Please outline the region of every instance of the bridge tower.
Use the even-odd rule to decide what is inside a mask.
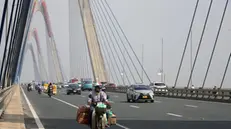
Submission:
[[[89,55],[90,55],[90,59],[93,73],[94,80],[102,82],[107,82],[108,80],[105,64],[103,58],[100,47],[96,32],[95,27],[94,19],[93,18],[89,0],[78,0],[79,4],[80,11],[83,23],[83,26],[87,43]]]

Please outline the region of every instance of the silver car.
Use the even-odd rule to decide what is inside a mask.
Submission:
[[[152,89],[151,90],[150,86],[141,84],[133,84],[135,85],[131,85],[127,90],[127,100],[129,103],[132,99],[132,102],[135,102],[141,100],[146,102],[149,101],[153,103],[154,101],[154,93]]]
[[[151,87],[153,88],[154,92],[156,95],[159,94],[167,94],[168,92],[168,88],[166,84],[162,82],[154,82]]]

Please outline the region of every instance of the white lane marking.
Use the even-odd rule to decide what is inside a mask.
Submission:
[[[113,101],[109,101],[111,103],[115,103]]]
[[[113,97],[118,98],[119,96],[114,95],[116,96]]]
[[[26,101],[28,106],[29,106],[30,109],[33,116],[38,127],[38,129],[45,129],[37,114],[34,109],[26,95],[24,91],[20,85],[21,90]]]
[[[55,97],[52,97],[52,98],[61,102],[75,108],[79,109],[79,107],[67,102],[62,100]],[[126,129],[131,129],[127,127],[119,124],[118,122],[116,125],[121,128]],[[40,129],[40,128],[39,127],[39,129]]]
[[[197,108],[199,106],[191,105],[185,105],[186,107]]]
[[[154,100],[156,101],[153,102],[157,103],[161,103],[161,101]]]
[[[124,126],[117,123],[116,124],[116,125],[124,129],[131,129],[129,128]]]
[[[67,102],[62,100],[55,97],[51,97],[54,99],[66,104],[70,106],[78,109],[79,107]]]
[[[87,97],[85,96],[80,96],[83,97]]]
[[[134,105],[130,105],[130,107],[135,108],[139,108],[139,107]]]
[[[167,113],[167,115],[178,117],[182,117],[182,115],[180,115],[172,113]]]

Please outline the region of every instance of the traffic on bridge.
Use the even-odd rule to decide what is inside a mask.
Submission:
[[[230,60],[231,56],[230,19],[231,13],[229,0],[208,0],[204,1],[196,0],[187,1],[183,0],[148,0],[144,1],[139,0],[28,0],[0,0],[0,16],[1,20],[0,31],[0,129],[104,129],[108,128],[115,129],[224,129],[230,129],[231,121],[231,81],[227,78],[231,78]]]

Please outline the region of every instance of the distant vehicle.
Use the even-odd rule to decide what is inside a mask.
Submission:
[[[78,83],[69,83],[68,87],[66,89],[66,94],[68,95],[73,94],[77,94],[81,95],[81,89]]]
[[[103,87],[107,85],[109,83],[107,82],[100,82]]]
[[[167,94],[168,92],[168,88],[166,84],[162,82],[154,82],[152,86],[150,87],[153,88],[155,94]]]
[[[154,93],[150,86],[141,84],[136,84],[132,85],[128,88],[127,93],[127,100],[129,103],[132,99],[132,102],[136,102],[137,101],[142,100],[146,102],[149,101],[153,103],[154,101]]]
[[[69,82],[72,83],[77,83],[79,80],[76,78],[72,78],[72,80],[71,78]]]
[[[105,86],[108,87],[117,87],[116,84],[112,83],[109,83]]]
[[[68,84],[68,83],[65,83],[60,86],[63,88],[70,86]]]
[[[82,86],[82,83],[80,81],[77,83],[81,89]]]
[[[58,89],[61,89],[63,84],[62,82],[57,82],[59,83],[56,83]]]
[[[90,78],[82,78],[81,81],[81,85],[82,83],[81,87],[82,91],[89,90],[87,91],[91,91],[93,87],[93,80]]]
[[[193,85],[189,88],[194,89],[195,89],[195,86]]]

